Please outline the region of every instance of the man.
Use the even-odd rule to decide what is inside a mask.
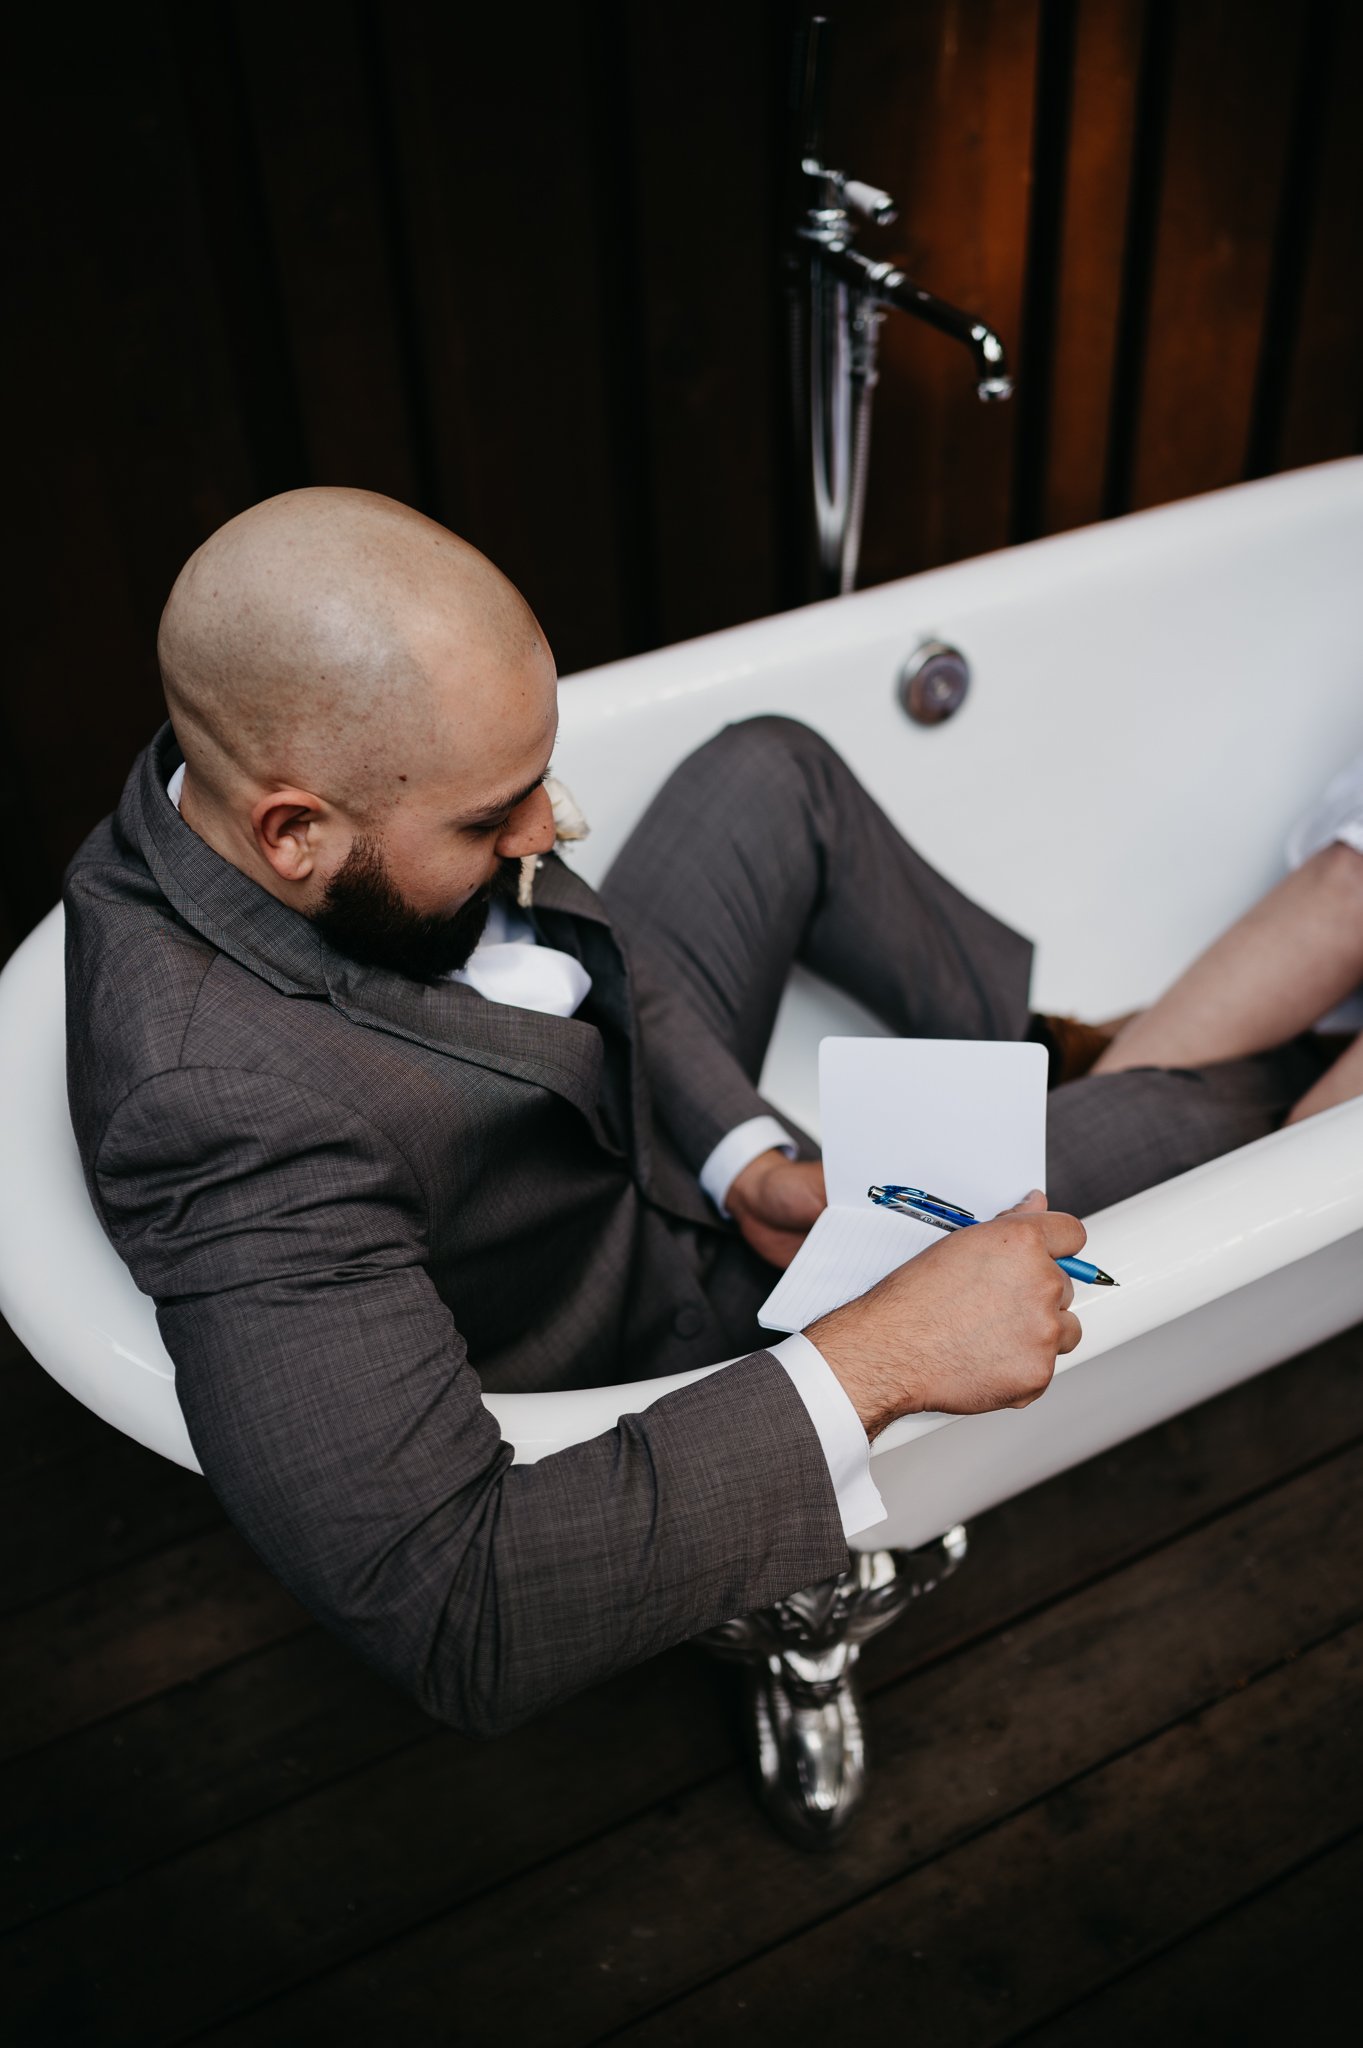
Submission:
[[[754,1086],[785,974],[796,953],[872,1002],[897,1028],[935,1035],[1021,1036],[1030,949],[919,862],[817,736],[779,719],[732,728],[683,766],[640,824],[599,897],[557,860],[545,777],[556,737],[555,670],[539,624],[507,581],[475,551],[418,514],[362,492],[287,493],[232,520],[190,559],[167,603],[158,645],[171,721],[135,765],[119,809],[85,844],[67,877],[70,1098],[87,1178],[106,1231],[157,1308],[195,1452],[227,1511],[278,1575],[321,1619],[441,1717],[472,1733],[491,1733],[617,1668],[846,1566],[846,1537],[879,1518],[867,1443],[896,1416],[924,1408],[971,1412],[1034,1400],[1080,1332],[1055,1257],[1080,1250],[1084,1229],[1032,1197],[1019,1213],[948,1240],[806,1333],[765,1348],[753,1313],[823,1203],[820,1168],[770,1115]],[[737,1354],[740,1361],[585,1444],[515,1470],[479,1393],[643,1379]],[[542,859],[528,917],[511,900],[521,862]]]

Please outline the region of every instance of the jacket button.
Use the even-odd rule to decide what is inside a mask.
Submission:
[[[673,1317],[673,1328],[676,1335],[683,1339],[691,1339],[698,1335],[703,1327],[705,1318],[702,1310],[692,1304],[680,1308]]]

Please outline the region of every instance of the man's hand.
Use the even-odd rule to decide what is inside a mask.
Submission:
[[[994,1221],[956,1232],[909,1261],[862,1296],[811,1325],[806,1333],[841,1381],[871,1438],[901,1415],[928,1410],[965,1414],[1027,1405],[1043,1392],[1053,1376],[1056,1356],[1073,1350],[1083,1333],[1069,1307],[1074,1287],[1053,1260],[1078,1253],[1087,1239],[1083,1225],[1070,1215],[1048,1213],[1039,1191]]]
[[[823,1168],[818,1161],[791,1161],[780,1151],[770,1150],[759,1155],[732,1181],[725,1203],[748,1244],[765,1260],[782,1270],[791,1263],[815,1220],[827,1204]]]

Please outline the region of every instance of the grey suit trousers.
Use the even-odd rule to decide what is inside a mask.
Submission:
[[[1027,1033],[1032,944],[965,897],[914,852],[829,746],[805,726],[772,716],[729,728],[682,764],[648,810],[614,864],[602,892],[613,918],[658,972],[687,986],[709,1022],[757,1080],[790,964],[797,960],[852,995],[899,1035],[1019,1038]],[[1196,1070],[1139,1069],[1072,1082],[1052,1092],[1048,1109],[1048,1190],[1051,1206],[1083,1215],[1271,1132],[1322,1071],[1325,1055],[1307,1038],[1261,1055]]]

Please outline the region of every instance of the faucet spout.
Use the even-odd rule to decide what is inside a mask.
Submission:
[[[974,364],[977,395],[983,403],[1008,399],[1014,388],[1001,339],[985,322],[917,285],[891,263],[874,261],[846,242],[818,236],[818,259],[847,283],[870,296],[876,304],[901,310],[959,341],[970,350]]]
[[[892,270],[880,286],[885,301],[960,341],[970,350],[974,361],[977,394],[982,403],[1010,398],[1014,388],[1001,339],[994,331],[974,315],[952,305],[910,281],[903,273]]]

